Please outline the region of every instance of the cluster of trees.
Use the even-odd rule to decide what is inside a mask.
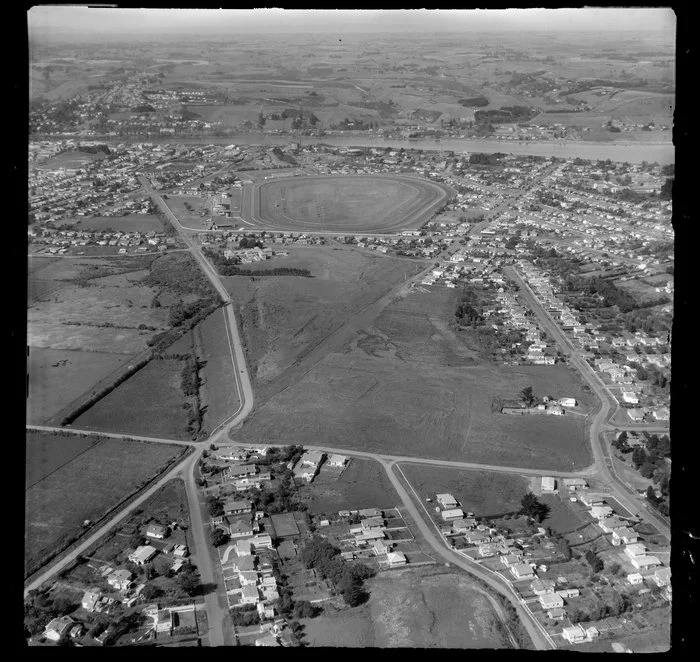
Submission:
[[[146,103],[144,103],[131,108],[131,111],[137,113],[142,113],[155,112],[156,109],[151,105]]]
[[[454,313],[457,323],[463,326],[479,326],[483,321],[483,317],[480,303],[477,294],[471,289],[465,287],[461,293]]]
[[[475,111],[475,121],[480,122],[503,123],[524,122],[528,121],[537,114],[537,110],[524,106],[515,105],[502,107],[498,109],[481,110]]]
[[[219,547],[224,545],[228,543],[230,539],[230,536],[222,530],[218,528],[214,527],[210,532],[210,536],[211,544],[215,547]]]
[[[632,609],[632,603],[626,594],[621,594],[615,591],[611,595],[609,601],[604,603],[600,602],[586,609],[575,606],[571,607],[568,611],[572,623],[595,621],[611,617],[616,617]]]
[[[486,107],[489,103],[489,99],[482,95],[478,95],[480,96],[474,97],[461,99],[457,102],[461,105],[467,107]]]
[[[535,398],[532,385],[522,389],[521,394],[521,400],[528,406],[532,406],[535,401]]]
[[[150,265],[150,273],[141,282],[147,286],[157,288],[165,287],[182,294],[196,293],[205,296],[217,296],[210,282],[190,255],[174,253],[164,255],[153,260]]]
[[[629,312],[625,314],[623,322],[625,329],[633,333],[637,331],[642,331],[653,335],[670,331],[672,323],[672,316],[667,313],[660,313],[649,308],[641,308]]]
[[[546,504],[541,503],[533,493],[529,492],[521,499],[521,507],[519,514],[524,515],[540,524],[548,516],[550,509]]]
[[[324,579],[328,579],[337,591],[341,593],[346,604],[353,607],[363,603],[368,597],[363,587],[364,580],[374,575],[375,571],[364,564],[358,563],[347,564],[339,557],[340,551],[329,542],[320,536],[313,536],[311,540],[306,544],[301,554],[301,559],[306,568],[313,568]]]
[[[659,367],[654,365],[650,365],[646,368],[640,364],[632,361],[629,365],[637,370],[637,379],[644,381],[649,380],[654,385],[664,389],[670,388],[670,382],[664,370]]]
[[[306,505],[298,502],[297,491],[293,481],[293,475],[291,471],[285,467],[281,473],[276,474],[277,479],[274,483],[275,487],[271,488],[267,486],[260,489],[252,488],[249,492],[249,496],[256,509],[272,514],[286,512],[294,510],[305,510]]]
[[[604,568],[604,562],[596,555],[594,551],[589,549],[585,554],[585,558],[587,562],[591,567],[594,573],[601,572]]]
[[[625,313],[629,312],[639,307],[634,297],[622,289],[615,286],[612,282],[601,277],[587,277],[576,275],[570,275],[565,278],[564,286],[566,291],[571,292],[576,292],[603,297],[601,302],[604,307],[608,307],[617,306],[621,313]]]
[[[502,153],[484,154],[486,153],[471,153],[469,157],[469,163],[472,165],[480,165],[493,166],[500,165],[502,160],[506,155]]]

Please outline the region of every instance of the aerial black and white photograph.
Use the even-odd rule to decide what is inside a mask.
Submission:
[[[671,344],[674,313],[674,216],[677,13],[670,7],[595,7],[571,9],[143,9],[103,5],[35,5],[26,14],[28,49],[28,177],[25,460],[22,644],[26,647],[273,647],[661,653],[671,651]]]

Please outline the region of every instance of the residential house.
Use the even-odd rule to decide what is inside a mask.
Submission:
[[[588,507],[603,505],[605,502],[603,496],[593,493],[582,493],[579,498],[582,503]]]
[[[328,465],[332,467],[344,467],[347,461],[347,457],[342,455],[332,454],[328,460]]]
[[[571,491],[579,489],[583,489],[587,488],[587,482],[585,479],[577,478],[563,478],[563,484]]]
[[[562,597],[557,593],[545,593],[539,596],[539,601],[544,610],[546,610],[563,607],[564,602]]]
[[[548,492],[550,493],[555,491],[556,487],[556,482],[555,478],[551,477],[542,477],[541,482],[541,486],[542,492],[546,493]]]
[[[641,543],[635,543],[626,545],[624,552],[629,558],[633,558],[646,555],[647,550],[645,545]]]
[[[157,549],[149,545],[144,545],[137,547],[137,549],[128,556],[128,560],[139,566],[143,565],[151,560],[158,553]]]
[[[671,580],[671,567],[664,567],[662,568],[658,568],[653,575],[653,579],[658,586],[664,587],[670,584]]]
[[[662,565],[660,561],[657,557],[648,555],[643,556],[637,556],[630,559],[631,562],[634,567],[640,570],[644,570]]]
[[[476,520],[473,518],[462,518],[452,522],[452,530],[457,533],[463,533],[475,527],[476,525]]]
[[[466,541],[471,544],[478,544],[490,541],[490,536],[482,531],[475,531],[471,530],[466,533],[465,536]]]
[[[604,519],[613,514],[612,508],[606,505],[592,506],[589,512],[590,512],[591,516],[600,521],[600,520]]]
[[[163,610],[158,610],[154,618],[154,628],[157,633],[163,633],[172,634],[173,626],[173,613],[167,609],[161,609]]]
[[[231,560],[231,565],[235,571],[239,573],[246,571],[251,571],[255,569],[255,557],[252,555],[245,555],[237,557]],[[247,542],[245,541],[238,541],[241,542]]]
[[[253,585],[242,586],[241,593],[241,604],[256,604],[260,602],[260,598],[259,591],[257,587]]]
[[[497,544],[493,543],[483,543],[479,545],[479,555],[484,558],[489,557],[495,556],[497,552]]]
[[[563,628],[562,633],[562,637],[570,643],[579,643],[585,641],[587,637],[586,632],[583,627],[579,624],[578,624],[571,627]]]
[[[405,555],[402,552],[397,551],[393,552],[387,552],[387,560],[390,567],[396,567],[406,565],[407,559]]]
[[[627,577],[628,582],[632,585],[638,585],[642,583],[643,583],[643,577],[641,574],[637,573],[631,573],[627,575]]]
[[[235,500],[231,499],[224,502],[223,505],[225,515],[236,515],[246,513],[250,513],[252,509],[252,503],[248,500]]]
[[[155,523],[148,526],[146,532],[146,536],[151,538],[158,539],[164,539],[168,534],[169,530],[167,526],[160,525],[160,524]]]
[[[106,577],[107,581],[110,586],[118,590],[126,590],[131,587],[133,575],[128,569],[120,569],[114,571]]]
[[[86,590],[82,597],[81,604],[82,608],[89,612],[94,611],[96,603],[98,602],[101,596],[100,588],[91,588]]]
[[[441,514],[442,518],[446,521],[456,520],[464,518],[464,512],[458,508],[453,509],[443,510]]]
[[[600,519],[598,523],[602,530],[606,533],[613,533],[617,529],[626,527],[626,521],[621,519],[615,515],[611,517],[607,517]]]
[[[508,567],[518,564],[522,562],[522,553],[513,552],[509,554],[501,556],[500,559],[502,563]]]
[[[510,567],[510,571],[516,579],[529,579],[535,577],[534,571],[530,565],[526,563],[520,563],[514,565]]]
[[[252,544],[250,539],[243,539],[241,540],[237,540],[235,544],[236,552],[239,557],[244,556],[252,556]]]
[[[638,534],[631,528],[625,526],[620,528],[616,528],[612,533],[612,541],[614,545],[622,545],[620,544],[628,545],[633,544],[638,542]]]
[[[258,580],[258,573],[254,570],[249,570],[245,571],[239,571],[238,575],[241,586],[256,585]]]
[[[566,610],[561,607],[560,607],[549,610],[547,613],[548,618],[554,620],[561,620],[566,618],[567,614]]]
[[[458,503],[451,494],[437,494],[436,499],[442,508],[448,510],[454,509],[457,507]]]
[[[575,407],[577,404],[577,400],[576,402],[575,398],[569,397],[563,397],[558,400],[558,404],[561,406],[566,407]]]
[[[260,548],[272,549],[272,539],[270,535],[266,533],[257,533],[250,541],[253,547],[257,549]]]
[[[538,596],[554,592],[555,582],[551,580],[541,579],[537,578],[531,584],[531,590]]]
[[[75,622],[70,616],[65,615],[51,620],[47,625],[44,631],[44,636],[48,639],[52,641],[58,642],[64,637]]]
[[[238,516],[236,517],[225,517],[223,523],[231,538],[253,537],[255,529],[250,516]]]

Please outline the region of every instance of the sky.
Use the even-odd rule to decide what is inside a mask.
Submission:
[[[30,35],[46,37],[73,34],[82,36],[154,34],[215,35],[219,34],[312,33],[326,34],[395,32],[408,33],[515,30],[559,31],[582,30],[634,30],[648,32],[666,31],[670,35],[675,34],[675,15],[670,8],[640,8],[528,9],[481,10],[292,10],[271,9],[245,10],[94,8],[82,6],[36,6],[28,11],[28,24]]]

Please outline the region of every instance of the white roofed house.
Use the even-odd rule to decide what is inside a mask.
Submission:
[[[601,505],[597,506],[592,506],[590,510],[590,515],[596,519],[601,520],[606,518],[613,514],[612,508],[606,505]]]
[[[562,597],[557,593],[545,593],[539,596],[539,601],[542,607],[546,610],[563,607],[564,602]]]
[[[554,492],[556,488],[556,482],[555,478],[551,477],[542,477],[541,486],[542,492]]]
[[[328,465],[332,467],[344,467],[347,461],[347,456],[332,454],[328,460]]]
[[[454,497],[450,494],[436,494],[436,499],[440,505],[444,509],[453,509],[457,507],[458,503]]]
[[[562,636],[570,643],[579,643],[585,641],[587,637],[586,632],[583,627],[579,624],[570,627],[564,628],[562,632]]]
[[[149,545],[144,545],[137,547],[137,549],[128,556],[128,560],[139,566],[143,565],[152,559],[158,553],[157,549]]]
[[[638,540],[638,535],[632,528],[625,526],[623,527],[617,528],[612,531],[612,541],[614,545],[619,545],[623,544],[627,545],[636,543]]]
[[[463,519],[464,517],[464,512],[460,509],[457,508],[444,510],[441,513],[443,520],[447,521]]]
[[[387,561],[390,567],[402,566],[407,564],[407,557],[401,552],[399,551],[387,552]]]
[[[535,577],[534,571],[530,565],[526,563],[520,563],[511,566],[510,569],[511,572],[516,579],[527,579]]]

